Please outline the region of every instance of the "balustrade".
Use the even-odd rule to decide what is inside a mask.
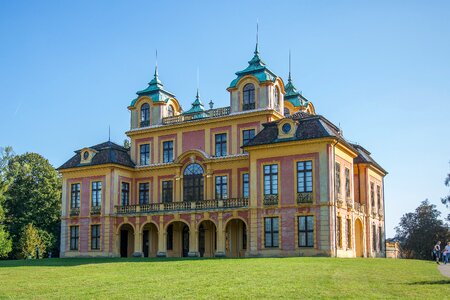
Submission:
[[[313,203],[313,196],[312,192],[300,192],[298,193],[297,194],[297,204],[308,204]]]
[[[278,195],[274,195],[273,194],[269,195],[264,195],[264,199],[263,201],[264,205],[278,205]]]

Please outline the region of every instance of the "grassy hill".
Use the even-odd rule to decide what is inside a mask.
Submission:
[[[442,276],[433,262],[412,260],[364,259],[310,258],[256,258],[254,259],[51,259],[35,261],[0,261],[0,298],[128,298],[209,298],[255,298],[395,298],[448,299],[450,295],[450,279]]]

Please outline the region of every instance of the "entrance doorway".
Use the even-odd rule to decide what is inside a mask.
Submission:
[[[216,228],[215,224],[211,221],[207,220],[202,222],[199,227],[199,253],[200,257],[214,257],[216,250],[217,245],[216,238]]]
[[[120,229],[120,256],[123,257],[130,257],[133,255],[134,251],[134,231],[133,227],[129,224],[123,224]]]
[[[158,246],[158,231],[156,226],[152,223],[149,223],[144,225],[143,229],[142,242],[143,240],[142,245],[143,249],[142,250],[144,257],[155,257],[157,256]]]
[[[166,243],[167,255],[169,257],[187,257],[189,252],[190,232],[188,225],[180,221],[176,221],[168,225],[166,235],[167,241],[166,239],[167,245]]]
[[[355,247],[356,257],[362,257],[364,256],[363,249],[363,230],[361,221],[358,219],[356,219],[355,224]]]
[[[247,249],[247,231],[246,224],[240,219],[232,219],[227,223],[226,228],[226,236],[225,247],[227,257],[244,257]]]

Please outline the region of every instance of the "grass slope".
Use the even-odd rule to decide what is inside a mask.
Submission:
[[[256,258],[254,259],[56,259],[33,261],[0,261],[0,298],[146,298],[240,298],[366,298],[431,298],[442,299],[450,297],[450,279],[442,276],[432,262],[413,260],[361,259],[315,258]]]

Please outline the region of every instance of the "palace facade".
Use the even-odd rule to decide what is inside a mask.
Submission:
[[[229,107],[214,108],[212,101],[206,109],[198,94],[188,110],[183,111],[174,94],[166,90],[158,76],[157,67],[153,78],[145,89],[137,92],[137,96],[128,107],[131,114],[131,129],[126,132],[131,144],[126,148],[110,141],[75,151],[75,155],[59,168],[63,181],[61,231],[61,257],[101,256],[106,257],[146,257],[225,256],[229,257],[284,256],[385,257],[384,191],[383,180],[387,172],[375,162],[364,147],[346,141],[338,127],[321,115],[316,114],[313,104],[299,93],[293,85],[290,72],[287,84],[264,65],[257,48],[246,69],[238,72],[228,88],[230,103]]]

